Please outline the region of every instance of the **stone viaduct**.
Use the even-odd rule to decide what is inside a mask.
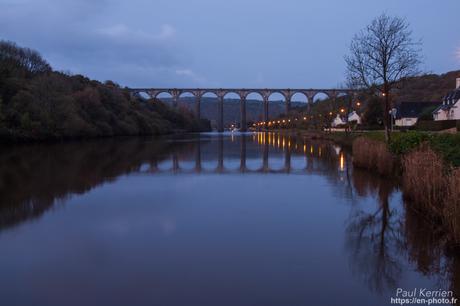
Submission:
[[[222,133],[224,129],[223,118],[223,111],[224,99],[226,95],[232,93],[237,94],[240,98],[240,121],[241,131],[246,131],[247,126],[246,119],[246,99],[249,94],[255,93],[260,95],[263,99],[263,121],[266,122],[269,120],[269,99],[272,94],[279,93],[284,97],[285,101],[286,113],[289,113],[292,97],[299,92],[307,97],[309,107],[313,103],[316,95],[321,93],[325,94],[328,98],[334,99],[340,96],[346,95],[348,96],[356,94],[356,91],[351,89],[259,89],[237,88],[222,88],[218,89],[206,88],[135,88],[129,89],[132,95],[139,95],[143,93],[147,95],[151,98],[157,98],[159,94],[166,93],[171,95],[174,107],[177,107],[181,95],[186,94],[192,94],[195,98],[195,114],[200,119],[201,99],[205,94],[212,93],[219,99],[218,108],[218,131]]]

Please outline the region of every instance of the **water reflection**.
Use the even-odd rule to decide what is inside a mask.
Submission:
[[[366,172],[355,170],[353,173],[353,182],[356,192],[360,196],[365,196],[372,193],[377,199],[377,206],[365,209],[356,206],[352,207],[350,217],[347,222],[346,236],[347,234],[346,245],[350,258],[350,264],[354,273],[363,279],[363,280],[371,289],[381,293],[387,290],[397,288],[402,272],[400,251],[404,248],[404,241],[402,233],[401,214],[398,210],[399,206],[391,207],[389,198],[395,187],[394,182],[376,177]]]
[[[436,224],[431,223],[428,217],[412,209],[409,204],[393,200],[398,187],[394,180],[384,179],[362,170],[354,169],[352,177],[353,186],[357,197],[375,196],[377,205],[370,207],[361,207],[357,205],[352,205],[350,215],[346,223],[346,248],[349,258],[350,266],[355,276],[361,279],[372,290],[381,294],[395,289],[407,286],[407,267],[413,264],[415,270],[434,281],[437,287],[453,291],[455,296],[460,296],[460,264],[458,256],[446,252],[444,235]]]
[[[338,180],[343,181],[343,175],[335,170],[344,170],[348,153],[321,142],[309,143],[298,138],[272,133],[256,133],[258,134],[235,136],[202,136],[198,138],[192,135],[179,141],[169,139],[157,140],[148,139],[102,140],[91,142],[18,146],[10,148],[2,147],[0,151],[0,193],[1,197],[0,216],[0,229],[9,227],[28,219],[39,216],[56,202],[62,202],[74,194],[84,194],[100,184],[113,181],[119,176],[133,173],[150,175],[159,174],[179,174],[202,173],[229,174],[239,173],[278,174],[324,174],[333,181]],[[306,150],[307,145],[311,150]]]
[[[71,200],[100,189],[109,184],[134,187],[121,180],[160,178],[166,185],[176,182],[195,184],[194,178],[207,178],[205,186],[195,192],[224,200],[239,192],[244,200],[240,205],[228,203],[225,212],[233,216],[229,227],[219,232],[228,238],[219,237],[214,243],[236,243],[235,248],[227,251],[242,256],[235,269],[244,275],[238,268],[245,263],[244,251],[237,242],[254,232],[253,223],[271,233],[261,232],[255,236],[261,238],[243,246],[256,254],[260,248],[251,249],[253,244],[259,244],[264,253],[262,260],[276,264],[280,258],[287,262],[294,260],[297,273],[290,270],[289,277],[295,284],[285,281],[299,293],[306,291],[299,284],[307,284],[314,292],[323,276],[329,284],[333,279],[354,278],[360,286],[339,284],[329,290],[353,290],[354,304],[386,305],[395,288],[422,286],[452,289],[460,293],[460,264],[458,258],[446,255],[442,233],[402,202],[398,186],[393,182],[352,168],[350,152],[337,145],[274,133],[259,133],[243,135],[209,135],[165,138],[160,140],[136,138],[50,145],[19,146],[0,149],[0,237],[11,239],[7,231],[36,220],[38,225],[44,222],[41,217],[68,205]],[[159,221],[166,234],[174,235],[179,214],[175,217],[154,214],[151,218]],[[210,199],[207,207],[187,199],[197,211],[190,210],[186,215],[204,214],[218,206]],[[194,246],[184,251],[198,258],[205,257],[211,251]],[[264,204],[249,222],[245,217],[253,208],[247,204],[259,200]],[[214,185],[218,190],[207,189],[216,177],[228,177],[227,185]],[[260,271],[273,270],[278,277],[286,271],[279,267],[263,265]],[[343,268],[339,263],[343,258],[348,264],[349,271],[329,271],[329,266],[334,265],[339,270]],[[380,299],[370,295],[363,299],[362,287],[386,298]],[[193,244],[202,245],[203,232],[199,232]],[[151,194],[145,196],[145,204],[154,201]],[[271,210],[276,212],[269,222],[265,219]],[[178,249],[188,245],[188,236],[179,245]],[[203,222],[210,219],[188,221],[188,225]],[[327,244],[340,247],[332,253]],[[297,227],[295,231],[288,230],[291,223]],[[306,300],[299,298],[297,305],[303,305]],[[241,231],[241,235],[232,236],[233,231]],[[317,298],[315,303],[319,305],[325,300]],[[147,248],[152,243],[142,243],[142,248]],[[256,281],[262,285],[268,277]],[[122,215],[128,217],[131,213],[124,210]],[[285,215],[284,223],[276,218]],[[4,240],[0,240],[0,248],[5,247]],[[0,284],[7,283],[0,275]],[[254,188],[246,188],[249,181]],[[280,249],[279,244],[285,244],[285,249]],[[291,255],[289,247],[296,249]],[[237,212],[229,210],[234,206]],[[148,225],[151,220],[143,220]]]

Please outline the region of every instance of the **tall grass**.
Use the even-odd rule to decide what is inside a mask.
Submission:
[[[353,143],[353,162],[354,166],[377,172],[378,173],[383,176],[390,176],[395,173],[396,165],[396,160],[394,155],[389,151],[387,146],[384,142],[376,140],[371,139],[366,137],[358,137]]]
[[[447,178],[447,198],[445,202],[446,206],[444,212],[444,219],[448,230],[454,243],[460,244],[460,168],[456,168],[458,169],[453,170]]]
[[[403,186],[404,196],[410,200],[411,207],[424,213],[427,213],[431,219],[441,224],[447,235],[448,241],[450,246],[454,246],[458,252],[460,249],[460,168],[453,169],[445,164],[441,156],[430,148],[428,144],[424,144],[417,149],[407,154],[403,158]]]
[[[404,195],[416,206],[415,208],[425,211],[429,211],[439,217],[443,216],[443,204],[445,200],[447,182],[444,173],[445,167],[442,158],[426,145],[422,145],[421,147],[407,154],[402,158],[403,174],[403,183]]]

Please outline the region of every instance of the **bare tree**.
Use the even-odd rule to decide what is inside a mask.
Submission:
[[[412,32],[409,28],[409,24],[405,19],[397,17],[391,17],[383,13],[353,38],[350,48],[350,55],[345,57],[347,68],[347,79],[363,88],[371,90],[375,90],[383,97],[384,103],[384,113],[385,135],[387,142],[390,137],[389,129],[391,102],[391,92],[401,79],[417,75],[419,72],[418,68],[421,62],[420,49],[421,42],[412,40]]]
[[[49,72],[51,71],[50,65],[41,56],[37,51],[27,48],[23,48],[19,46],[12,42],[4,41],[0,40],[0,71],[4,72],[9,71],[13,71],[18,69],[22,69],[28,73],[32,75]]]

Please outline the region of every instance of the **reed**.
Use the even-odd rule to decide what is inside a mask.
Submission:
[[[358,137],[353,143],[353,162],[354,166],[374,171],[383,176],[390,176],[395,174],[396,166],[396,160],[394,155],[389,151],[388,146],[384,142],[367,138],[368,137]]]
[[[460,168],[456,168],[450,173],[447,178],[447,189],[444,213],[444,222],[448,232],[451,235],[450,239],[455,245],[460,245]]]
[[[422,138],[414,140],[412,135],[401,136],[389,145],[381,141],[364,137],[357,138],[353,143],[353,162],[354,166],[376,172],[384,176],[391,176],[402,172],[402,188],[404,196],[407,201],[407,208],[425,215],[430,222],[438,227],[439,231],[445,233],[447,245],[450,249],[460,254],[460,168],[453,168],[457,165],[454,158],[449,158],[456,149],[456,145],[451,145],[452,149],[448,150],[437,142],[432,139],[430,141]]]
[[[442,218],[444,213],[444,207],[446,199],[446,191],[447,183],[445,173],[445,166],[441,157],[425,144],[407,154],[402,158],[403,174],[403,184],[404,196],[410,200],[415,209],[428,212],[432,214],[437,218]]]

